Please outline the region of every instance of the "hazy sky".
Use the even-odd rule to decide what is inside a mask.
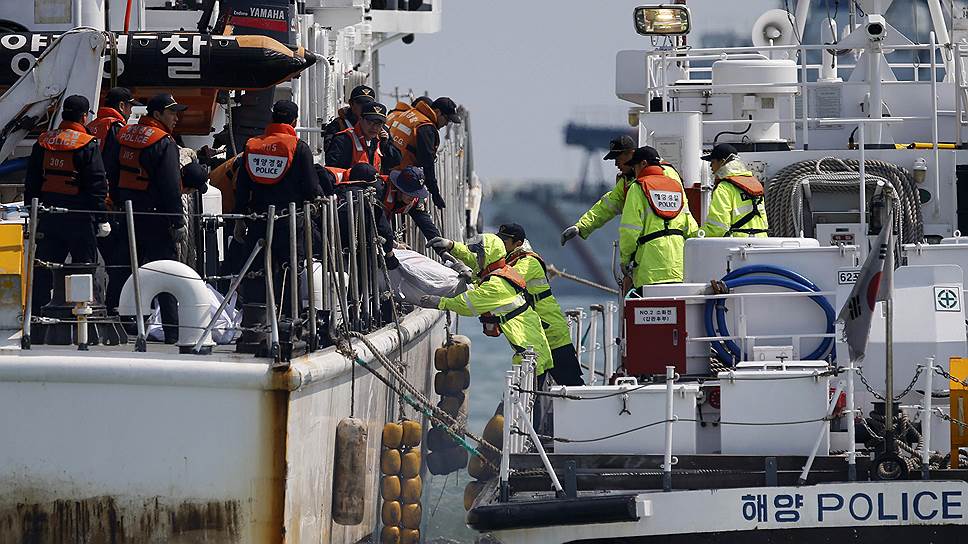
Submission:
[[[615,53],[625,49],[649,49],[649,39],[635,34],[632,21],[632,9],[647,2],[626,0],[445,0],[442,32],[431,35],[418,35],[413,45],[394,44],[381,50],[381,91],[390,94],[397,85],[404,92],[411,87],[418,95],[427,89],[432,96],[448,95],[471,111],[475,164],[478,175],[489,181],[507,179],[577,179],[582,153],[563,144],[563,128],[570,118],[600,118],[620,123],[629,104],[614,95]],[[689,0],[695,29],[734,30],[746,34],[759,14],[777,5],[776,0]],[[609,177],[615,168],[610,163],[602,166]]]

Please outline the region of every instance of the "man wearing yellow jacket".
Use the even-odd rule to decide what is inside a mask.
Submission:
[[[635,175],[633,169],[627,162],[635,151],[636,147],[634,140],[626,135],[611,140],[609,153],[604,156],[604,160],[614,159],[615,164],[619,171],[616,178],[616,184],[609,192],[604,195],[580,218],[576,224],[566,229],[561,233],[561,244],[564,245],[578,234],[583,239],[587,239],[593,232],[608,222],[617,215],[621,214],[624,206],[628,186],[635,182]],[[678,172],[669,164],[659,163],[665,174],[681,183]]]
[[[557,384],[570,386],[583,385],[582,373],[566,318],[552,292],[548,279],[546,266],[543,260],[532,248],[526,238],[525,230],[518,223],[500,225],[497,235],[502,240],[507,251],[506,262],[525,278],[527,290],[534,302],[534,307],[540,318],[544,333],[549,345],[554,363],[551,373]]]
[[[702,229],[705,235],[711,237],[767,237],[768,226],[763,186],[739,158],[736,150],[731,144],[718,144],[702,159],[709,162],[716,182]]]
[[[488,233],[474,238],[465,244],[437,237],[429,242],[430,247],[447,251],[471,268],[478,280],[463,293],[455,297],[422,296],[418,304],[422,307],[453,311],[462,316],[479,317],[483,324],[485,335],[498,336],[503,334],[515,352],[511,362],[520,364],[520,354],[531,346],[537,355],[536,372],[539,378],[539,386],[543,381],[543,375],[553,367],[551,353],[541,325],[541,320],[531,304],[524,278],[505,262],[506,249],[500,238],[494,234]]]
[[[688,202],[681,182],[665,175],[656,151],[649,147],[641,147],[636,150],[628,162],[634,169],[637,181],[629,187],[621,220],[619,242],[621,262],[625,275],[623,289],[653,284],[683,282],[683,252],[685,239],[698,235],[698,225],[689,212]]]

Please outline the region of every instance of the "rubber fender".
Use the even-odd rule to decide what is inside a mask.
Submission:
[[[503,438],[504,418],[502,414],[499,414],[492,417],[485,426],[483,433],[483,439],[499,449],[503,449]]]
[[[443,394],[452,395],[461,393],[469,387],[470,381],[470,372],[467,368],[459,370],[450,370],[442,374],[444,374]]]
[[[357,525],[362,523],[364,515],[366,484],[366,448],[367,434],[365,421],[355,418],[345,418],[337,425],[332,494],[332,517],[335,522],[342,525]]]
[[[429,471],[435,475],[444,475],[452,473],[465,467],[468,463],[468,452],[463,448],[455,448],[429,453],[427,457],[427,466]]]
[[[402,504],[401,521],[401,527],[405,529],[419,529],[422,515],[422,506],[418,503],[411,504]]]
[[[440,347],[435,350],[434,357],[434,368],[438,371],[444,371],[448,369],[448,356],[449,350],[445,347]]]
[[[466,413],[465,401],[466,397],[463,393],[459,396],[443,396],[437,405],[439,408],[452,417],[457,418],[460,414],[462,412]]]
[[[400,495],[400,500],[405,504],[409,504],[420,503],[422,492],[422,481],[419,475],[415,476],[415,477],[403,480]]]
[[[411,450],[403,454],[401,461],[400,476],[406,479],[412,478],[419,475],[421,464],[421,456],[419,450]]]
[[[473,504],[487,483],[473,480],[466,484],[463,498],[465,511],[470,511]]]
[[[462,335],[454,335],[452,338],[452,344],[447,347],[448,352],[447,363],[449,369],[456,370],[465,368],[469,365],[470,359],[471,340],[467,337]]]
[[[381,472],[385,475],[396,475],[400,473],[401,467],[401,454],[399,449],[384,449],[381,454]]]
[[[400,534],[400,540],[401,544],[419,544],[420,540],[420,533],[419,529],[401,529]]]
[[[408,447],[414,447],[419,445],[421,441],[422,429],[420,422],[410,420],[406,420],[402,422],[403,437],[402,435],[402,445]]]
[[[446,383],[446,376],[449,371],[442,371],[436,373],[434,377],[434,392],[440,396],[444,396],[447,394]]]
[[[381,496],[384,501],[392,501],[399,500],[402,492],[401,489],[402,485],[399,477],[395,475],[384,475],[381,484]]]
[[[435,426],[428,431],[426,444],[427,444],[428,449],[434,452],[445,451],[459,447],[460,447],[445,429],[441,427]]]
[[[399,423],[391,422],[384,425],[382,433],[382,444],[384,448],[388,448],[395,449],[401,447],[403,438],[404,431],[403,426]]]
[[[400,528],[395,526],[384,526],[381,532],[381,544],[399,544],[401,541],[401,533]]]
[[[401,503],[397,501],[384,501],[381,511],[381,520],[384,526],[399,526],[401,521],[402,509]]]
[[[494,412],[494,415],[499,415],[499,414],[503,416],[504,412],[504,405],[503,400],[498,403]]]
[[[479,481],[487,481],[495,477],[496,475],[495,471],[486,465],[482,457],[474,455],[468,462],[467,469],[469,475]]]

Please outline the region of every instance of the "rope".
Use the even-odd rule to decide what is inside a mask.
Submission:
[[[552,264],[547,265],[547,273],[549,277],[559,277],[612,294],[617,295],[619,290],[592,281],[566,272],[557,268]]]
[[[766,203],[771,236],[798,237],[803,229],[802,221],[804,209],[804,182],[811,192],[857,192],[859,187],[859,161],[825,157],[814,161],[803,161],[792,164],[780,170],[768,183]],[[869,190],[882,180],[893,189],[891,197],[895,207],[895,226],[902,243],[916,243],[923,239],[923,220],[917,186],[910,172],[903,168],[884,161],[866,160],[865,165],[865,188]]]

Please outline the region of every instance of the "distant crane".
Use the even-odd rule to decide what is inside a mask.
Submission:
[[[589,169],[593,163],[598,171],[598,184],[605,184],[605,178],[601,165],[599,154],[608,150],[610,140],[619,136],[626,134],[636,139],[636,131],[628,126],[610,126],[581,124],[574,122],[570,122],[565,126],[564,133],[565,145],[581,147],[585,152],[579,176],[578,194],[584,194],[588,186]]]

